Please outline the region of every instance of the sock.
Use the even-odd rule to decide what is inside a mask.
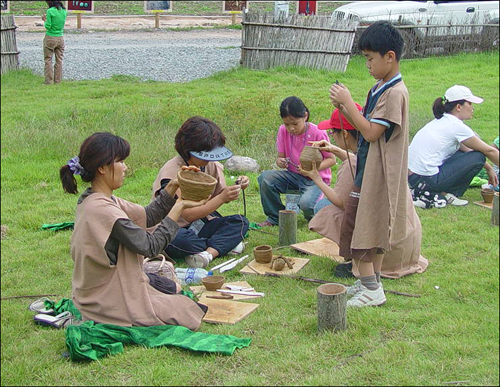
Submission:
[[[380,283],[381,281],[381,273],[379,272],[375,272],[376,279],[377,283]]]
[[[370,290],[375,290],[379,288],[379,285],[376,279],[376,275],[372,275],[372,276],[361,277],[360,280],[361,280],[361,284]]]

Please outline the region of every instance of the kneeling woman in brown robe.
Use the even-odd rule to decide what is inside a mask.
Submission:
[[[86,139],[81,146],[80,153],[60,169],[60,176],[64,190],[73,194],[77,194],[77,184],[74,175],[80,175],[83,181],[91,183],[78,200],[73,234],[71,240],[71,252],[74,263],[72,286],[74,303],[82,315],[82,319],[123,326],[181,325],[196,331],[207,309],[180,293],[181,287],[172,280],[164,282],[161,291],[151,285],[149,278],[142,270],[144,257],[153,257],[159,254],[175,236],[179,228],[176,222],[184,209],[202,204],[204,202],[175,201],[173,197],[178,187],[176,181],[172,181],[150,205],[144,207],[113,196],[113,191],[122,186],[127,167],[124,162],[130,151],[130,144],[125,140],[107,132],[98,132]],[[161,222],[160,226],[151,234],[145,228]]]
[[[322,183],[316,171],[302,171],[302,173],[308,175],[318,186],[322,190],[326,197],[318,202],[314,210],[315,215],[309,223],[309,229],[339,244],[340,240],[340,230],[344,212],[344,206],[353,184],[356,167],[356,159],[355,152],[357,151],[356,130],[343,116],[341,126],[337,109],[329,121],[324,121],[317,126],[321,129],[333,129],[333,138],[337,146],[324,142],[316,142],[311,144],[336,155],[342,162],[337,171],[337,178],[334,189]],[[427,259],[420,255],[422,233],[420,221],[411,200],[407,200],[407,237],[392,246],[390,250],[386,252],[382,265],[381,276],[387,278],[399,278],[406,275],[424,272],[428,265]],[[354,276],[359,278],[359,271],[353,263],[352,271]],[[407,193],[411,199],[409,188]]]

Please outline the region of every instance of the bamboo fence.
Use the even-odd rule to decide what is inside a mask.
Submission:
[[[0,62],[1,69],[0,73],[3,74],[11,70],[15,70],[19,69],[19,52],[17,48],[16,35],[15,31],[17,27],[14,22],[14,16],[10,14],[1,15],[1,29],[0,34],[1,46],[1,64]]]
[[[319,16],[293,15],[286,18],[282,15],[276,16],[272,13],[260,12],[249,12],[243,15],[242,26],[242,39],[241,62],[243,67],[261,70],[281,66],[301,66],[316,69],[324,69],[345,72],[350,55],[356,29],[356,22],[350,21],[338,22],[329,17]]]

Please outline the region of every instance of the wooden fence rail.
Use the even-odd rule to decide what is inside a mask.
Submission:
[[[19,52],[17,48],[16,35],[15,30],[17,28],[14,23],[14,16],[10,14],[1,15],[0,47],[1,47],[0,71],[1,75],[10,70],[15,70],[19,69]]]
[[[245,67],[261,70],[279,66],[302,66],[317,69],[324,69],[345,72],[348,63],[356,29],[355,22],[349,21],[342,23],[336,22],[333,26],[331,17],[319,16],[294,15],[287,18],[277,17],[272,13],[258,12],[250,12],[243,15],[242,32],[241,63]]]

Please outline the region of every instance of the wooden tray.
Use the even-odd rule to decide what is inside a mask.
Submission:
[[[256,274],[263,275],[267,272],[275,273],[279,275],[287,275],[296,273],[302,269],[310,260],[309,259],[293,257],[285,257],[291,259],[295,262],[292,269],[289,269],[286,264],[282,271],[277,271],[270,268],[270,263],[259,263],[253,260],[243,267],[239,272],[243,274]],[[279,256],[277,255],[273,255],[273,258]],[[254,270],[250,269],[253,268]]]
[[[327,238],[322,238],[289,245],[293,248],[304,253],[313,255],[326,257],[331,259],[337,262],[344,262],[344,258],[339,255],[339,247],[336,243],[331,240]]]
[[[202,321],[209,323],[234,324],[240,321],[254,311],[259,305],[254,303],[243,302],[228,300],[213,299],[205,298],[202,303],[208,306],[208,310]]]
[[[474,202],[474,204],[478,205],[485,208],[492,209],[493,207],[493,202],[489,203],[486,203],[483,201],[479,202]]]
[[[206,297],[207,295],[214,296],[220,296],[224,294],[228,294],[230,293],[225,293],[214,291],[207,291],[203,285],[197,286],[191,286],[190,289],[194,294],[201,293],[198,297],[201,303],[205,303]],[[253,299],[262,298],[262,296],[251,296],[245,295],[231,294],[233,297],[232,301],[244,300],[248,300]],[[227,283],[227,285],[233,285],[247,287],[253,287],[247,283],[249,282],[243,281],[233,282]],[[225,283],[221,289],[225,289]],[[220,300],[223,301],[231,301],[229,300]],[[209,300],[213,300],[210,297]]]

